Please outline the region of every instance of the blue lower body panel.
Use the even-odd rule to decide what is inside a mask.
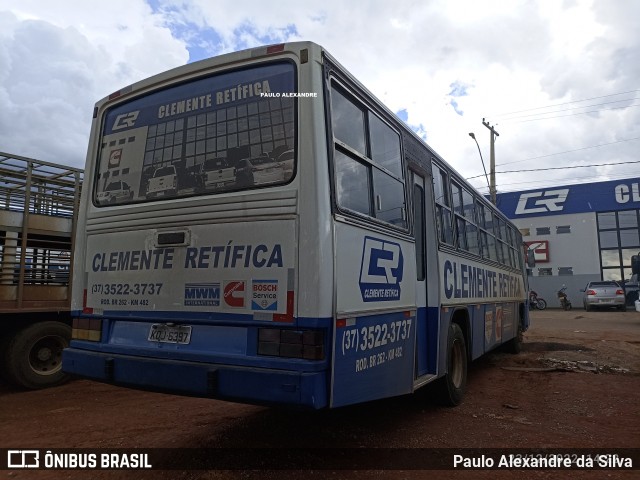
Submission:
[[[297,406],[318,409],[328,406],[327,381],[326,372],[301,372],[249,367],[232,366],[141,357],[127,355],[88,351],[76,348],[66,348],[63,353],[64,370],[71,374],[112,384],[154,391],[267,405],[273,404]]]
[[[346,320],[336,327],[334,350],[333,380],[331,406],[337,407],[411,393],[413,389],[415,356],[416,320],[415,310],[356,317]]]

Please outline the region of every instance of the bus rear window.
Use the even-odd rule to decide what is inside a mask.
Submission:
[[[291,62],[282,61],[206,77],[161,89],[107,110],[104,117],[94,200],[98,206],[234,191],[287,183],[293,177],[295,160],[295,98],[282,94],[296,92],[295,67]]]

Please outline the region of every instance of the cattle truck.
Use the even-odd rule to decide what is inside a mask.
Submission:
[[[62,351],[69,343],[71,336],[70,303],[73,248],[83,170],[0,152],[0,370],[4,379],[25,388],[33,389],[58,385],[67,379],[61,368]]]

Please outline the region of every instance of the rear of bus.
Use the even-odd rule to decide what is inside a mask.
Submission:
[[[332,259],[321,50],[311,43],[296,43],[239,52],[182,67],[130,86],[97,103],[94,114],[79,223],[73,297],[73,339],[63,358],[64,370],[78,376],[136,388],[265,404],[281,404],[320,408],[328,406],[332,313]],[[104,195],[115,181],[128,185],[127,195]],[[302,99],[296,92],[312,93]],[[301,217],[311,220],[301,226]]]

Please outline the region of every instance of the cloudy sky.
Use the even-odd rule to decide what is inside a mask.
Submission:
[[[468,179],[484,194],[488,189],[477,147],[467,133],[474,131],[488,168],[490,131],[481,123],[484,117],[499,133],[496,143],[497,184],[499,192],[637,176],[640,148],[640,0],[477,0],[315,1],[281,0],[272,2],[233,0],[0,0],[0,151],[75,166],[84,166],[93,105],[97,100],[133,82],[171,68],[221,53],[272,43],[295,40],[311,40],[322,45]]]

